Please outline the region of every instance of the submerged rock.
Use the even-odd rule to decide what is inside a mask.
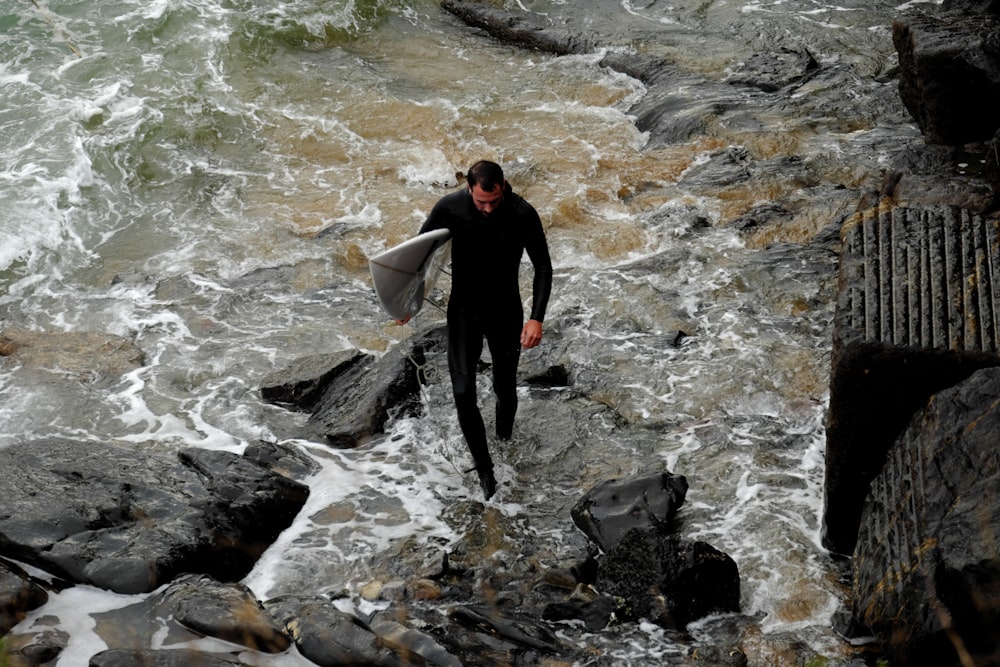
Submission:
[[[116,379],[123,374],[139,367],[144,363],[144,354],[134,343],[115,335],[90,332],[39,332],[10,328],[0,333],[0,363],[6,358],[14,362],[63,374],[72,381],[90,383]]]

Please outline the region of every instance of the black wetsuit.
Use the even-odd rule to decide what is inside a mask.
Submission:
[[[493,362],[493,388],[496,395],[496,432],[499,438],[510,439],[517,407],[516,373],[520,352],[520,337],[523,325],[523,310],[518,281],[521,258],[526,250],[534,268],[533,297],[530,319],[543,321],[551,290],[552,266],[542,225],[536,210],[506,185],[503,201],[488,217],[477,211],[467,187],[446,196],[436,204],[420,231],[448,228],[452,236],[452,289],[447,311],[449,368],[459,422],[480,477],[488,472],[492,478],[493,465],[487,442],[484,422],[477,404],[476,370],[486,338]]]

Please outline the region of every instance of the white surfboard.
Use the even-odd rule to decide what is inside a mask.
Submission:
[[[369,264],[375,290],[383,309],[393,320],[404,320],[418,314],[427,295],[430,291],[449,249],[450,232],[445,228],[421,234],[369,259]]]

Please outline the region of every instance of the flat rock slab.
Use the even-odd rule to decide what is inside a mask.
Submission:
[[[0,509],[0,555],[35,566],[56,576],[122,593],[147,593],[183,573],[205,573],[227,582],[244,577],[262,552],[291,522],[308,497],[308,488],[244,457],[230,453],[191,448],[176,454],[162,453],[151,447],[49,439],[12,445],[0,451],[0,488],[4,488],[4,502]]]

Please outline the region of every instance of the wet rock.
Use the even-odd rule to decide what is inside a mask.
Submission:
[[[890,452],[882,473],[874,481],[865,506],[854,557],[853,604],[855,618],[873,631],[893,665],[996,665],[1000,657],[1000,557],[995,546],[1000,542],[1000,451],[995,445],[1000,426],[1000,368],[976,371],[968,380],[935,395],[910,423]]]
[[[389,614],[401,612],[390,608],[389,612],[376,616],[371,623],[372,630],[377,634],[381,643],[401,657],[405,665],[428,665],[440,667],[461,667],[462,663],[458,658],[450,653],[440,644],[428,635],[408,627],[389,618]]]
[[[309,660],[323,667],[338,667],[349,665],[372,667],[393,667],[404,664],[393,652],[382,646],[378,636],[368,623],[353,615],[340,610],[330,600],[321,597],[307,598],[289,596],[275,599],[265,603],[265,608],[279,621],[284,624],[301,654]]]
[[[951,14],[938,17],[920,16],[897,21],[893,25],[893,42],[899,55],[900,67],[900,97],[930,143],[956,145],[989,140],[1000,126],[1000,116],[995,112],[1000,104],[1000,18],[988,14],[970,15]]]
[[[524,383],[532,386],[549,388],[566,387],[570,385],[569,373],[564,365],[555,365],[547,368],[540,373],[523,378]]]
[[[578,594],[571,595],[568,599],[551,603],[545,606],[542,618],[551,621],[581,620],[588,631],[595,632],[602,630],[609,624],[618,605],[617,601],[608,596],[595,594],[583,596]]]
[[[560,55],[588,52],[594,49],[592,41],[585,36],[555,25],[546,17],[540,14],[525,12],[514,13],[499,9],[489,4],[459,0],[442,0],[441,7],[460,19],[468,25],[482,29],[498,40],[532,50],[539,50]]]
[[[786,209],[783,205],[777,202],[769,202],[766,204],[760,205],[755,207],[739,218],[730,223],[731,226],[739,231],[744,232],[770,224],[788,220],[792,217],[792,213]]]
[[[0,663],[7,667],[29,667],[52,664],[58,658],[68,645],[70,638],[68,634],[62,630],[46,629],[45,631],[32,635],[12,635],[5,637],[0,642]]]
[[[456,622],[482,636],[496,639],[507,646],[500,646],[484,641],[482,648],[485,652],[498,652],[499,664],[506,664],[513,656],[529,651],[536,651],[548,654],[557,655],[565,651],[557,637],[548,626],[523,614],[501,613],[487,607],[467,606],[458,606],[449,611],[449,617]],[[490,661],[491,665],[498,663]]]
[[[419,389],[424,376],[424,366],[436,359],[439,363],[446,355],[446,330],[441,326],[417,334],[403,343],[393,346],[383,357],[361,359],[341,365],[340,372],[332,374],[327,385],[313,407],[309,422],[323,433],[332,446],[349,448],[358,446],[374,435],[381,432],[390,418],[415,411],[419,405]]]
[[[709,646],[692,648],[687,655],[694,665],[708,667],[746,667],[748,663],[747,655],[740,649],[735,647],[728,648]]]
[[[200,634],[225,640],[266,653],[279,653],[291,646],[291,640],[282,627],[263,608],[246,586],[236,583],[224,584],[204,575],[188,575],[177,580],[164,591],[159,607],[165,617],[171,617],[185,627]]]
[[[624,620],[646,619],[666,628],[683,630],[688,623],[712,613],[739,612],[740,580],[737,566],[730,557],[704,542],[696,542],[650,530],[635,529],[630,532],[612,549],[600,559],[596,588],[603,594],[621,598],[623,602],[615,613],[618,618]]]
[[[650,528],[665,532],[672,528],[674,517],[685,499],[688,486],[685,476],[665,472],[657,474],[620,480],[614,479],[603,482],[587,492],[571,510],[571,516],[575,525],[606,553],[616,546],[627,533],[636,528],[646,529]]]
[[[59,576],[122,593],[149,592],[185,572],[210,574],[226,582],[244,577],[264,549],[289,525],[308,497],[308,488],[235,454],[191,448],[170,457],[152,449],[56,439],[18,443],[0,451],[0,485],[5,491],[5,503],[0,509],[0,552],[5,556],[27,563]]]
[[[248,445],[244,452],[244,457],[277,473],[296,480],[301,480],[317,472],[322,469],[321,465],[313,458],[298,450],[272,442],[257,441]]]
[[[108,334],[85,332],[39,332],[10,328],[0,333],[0,364],[6,359],[32,367],[59,372],[72,381],[91,383],[116,379],[122,375],[141,366],[144,362],[143,353],[135,344],[121,337]]]
[[[881,469],[887,452],[914,414],[933,394],[958,383],[980,368],[1000,365],[996,352],[1000,333],[992,314],[1000,308],[1000,292],[988,267],[994,265],[999,222],[952,207],[909,208],[883,201],[877,208],[861,212],[846,221],[840,233],[845,247],[840,257],[837,312],[834,327],[827,431],[824,524],[824,545],[833,552],[848,555],[853,552],[862,508],[871,482]]]
[[[730,147],[715,153],[702,163],[694,165],[683,174],[681,181],[689,186],[708,187],[714,187],[744,182],[750,178],[753,165],[751,155],[743,148]]]
[[[290,367],[272,373],[263,379],[260,391],[263,399],[272,403],[285,405],[300,410],[309,411],[314,407],[331,381],[354,364],[371,359],[370,355],[363,354],[355,350],[348,350],[332,354],[316,355],[296,360]]]
[[[789,86],[802,83],[810,78],[819,68],[819,64],[808,50],[783,48],[774,51],[756,54],[735,66],[727,80],[730,84],[751,86],[766,92],[775,92]]]
[[[4,634],[20,622],[28,612],[45,604],[48,599],[48,593],[21,568],[7,561],[0,560],[0,635]]]
[[[941,6],[943,11],[970,14],[982,14],[987,13],[1000,16],[1000,1],[996,0],[944,0]]]
[[[99,653],[90,658],[89,667],[229,667],[235,665],[245,665],[236,657],[221,654],[182,649],[162,650],[146,650],[110,649]]]

